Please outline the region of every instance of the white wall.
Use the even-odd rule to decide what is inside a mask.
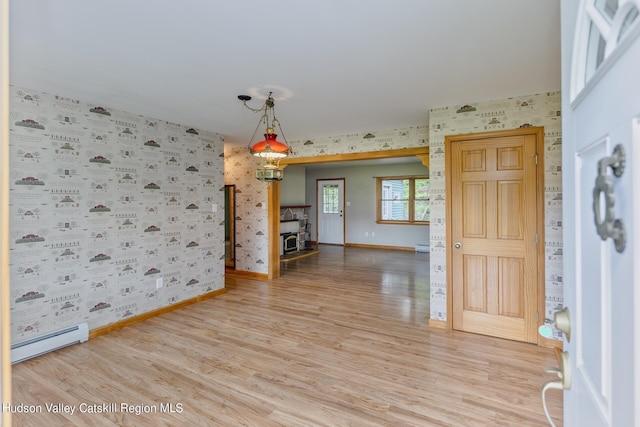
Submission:
[[[293,165],[291,166],[287,166],[284,170],[284,177],[280,184],[280,203],[282,206],[291,205],[305,205],[305,180],[306,168],[302,165]]]

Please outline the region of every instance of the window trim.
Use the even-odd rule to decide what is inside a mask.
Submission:
[[[383,224],[406,225],[430,225],[430,220],[426,221],[417,221],[414,219],[415,215],[415,205],[416,201],[415,194],[415,179],[429,179],[429,175],[409,175],[407,176],[394,176],[376,177],[376,224]],[[390,180],[410,180],[409,191],[409,195],[408,199],[402,199],[408,201],[408,210],[409,208],[408,220],[388,220],[382,219],[383,203],[383,181],[387,181]],[[426,199],[430,203],[430,197]],[[417,199],[421,201],[425,199]]]

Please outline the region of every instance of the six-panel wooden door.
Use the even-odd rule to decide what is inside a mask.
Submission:
[[[450,169],[451,236],[450,245],[452,268],[453,329],[528,342],[537,342],[538,272],[538,246],[539,242],[537,208],[537,139],[541,137],[535,133],[506,136],[502,133],[496,136],[492,135],[449,137]]]

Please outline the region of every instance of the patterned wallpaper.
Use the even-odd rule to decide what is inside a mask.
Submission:
[[[429,131],[428,126],[421,126],[406,128],[381,130],[368,132],[354,133],[335,136],[290,141],[290,146],[293,151],[292,157],[306,157],[361,152],[378,151],[418,147],[428,145]]]
[[[11,223],[12,339],[20,341],[85,321],[93,329],[156,309],[224,287],[224,238],[223,139],[221,135],[154,119],[23,88],[11,87]],[[163,287],[155,289],[158,278],[163,279]]]
[[[545,239],[546,301],[545,317],[548,324],[552,321],[553,313],[562,308],[563,301],[562,264],[562,219],[561,96],[560,91],[505,99],[487,102],[430,109],[429,128],[432,204],[431,211],[431,319],[446,320],[446,246],[444,152],[444,140],[446,135],[451,135],[512,129],[527,126],[543,126],[545,136],[544,146]],[[561,338],[557,330],[553,337]]]
[[[268,183],[258,181],[254,176],[259,163],[258,159],[250,155],[248,148],[244,147],[225,147],[224,172],[225,184],[236,185],[235,193],[236,199],[236,213],[235,217],[236,223],[236,270],[268,274],[268,208],[267,203]]]

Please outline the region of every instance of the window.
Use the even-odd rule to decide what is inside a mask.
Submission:
[[[430,203],[429,178],[425,176],[410,176],[406,177],[377,177],[377,223],[402,224],[428,224],[430,219]]]
[[[571,93],[572,102],[594,77],[605,72],[603,66],[610,57],[612,61],[620,55],[612,55],[620,45],[624,49],[631,45],[623,43],[625,36],[630,34],[631,30],[640,26],[639,11],[638,7],[640,3],[636,0],[582,0],[579,13],[581,15],[576,28],[577,47],[574,51]]]
[[[338,185],[332,184],[334,185],[323,185],[323,213],[327,214],[338,213],[339,207],[339,196]]]

